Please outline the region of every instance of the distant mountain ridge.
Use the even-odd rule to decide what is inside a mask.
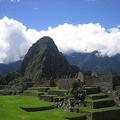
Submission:
[[[112,70],[114,72],[120,72],[120,54],[118,54],[114,56],[110,57],[106,56],[104,57],[95,55],[99,53],[96,51],[93,52],[89,53],[75,53],[67,54],[65,55],[67,59],[70,63],[75,65],[79,67],[81,69],[91,71],[96,71],[100,73],[103,73],[109,70]]]
[[[3,75],[8,74],[6,73],[17,71],[15,70],[19,69],[20,66],[22,61],[18,61],[14,62],[6,64],[4,63],[5,64],[1,63],[0,64],[0,74]]]
[[[70,62],[68,63],[70,63],[79,67],[80,69],[85,70],[96,71],[102,73],[106,72],[108,70],[112,70],[114,72],[120,72],[120,54],[118,54],[112,57],[104,56],[106,57],[97,56],[95,55],[99,52],[95,51],[91,53],[77,53],[65,54],[66,59]],[[15,62],[7,64],[2,64],[1,62],[0,67],[0,74],[3,75],[9,73],[7,72],[12,72],[17,70],[20,66],[22,61],[19,61]]]

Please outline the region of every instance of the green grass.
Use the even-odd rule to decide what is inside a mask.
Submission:
[[[62,110],[58,109],[49,110],[37,112],[27,112],[19,108],[22,107],[37,107],[48,106],[52,105],[52,103],[43,101],[38,99],[37,97],[27,96],[0,96],[0,120],[63,120],[67,117],[73,117],[82,115],[79,113],[74,113],[66,112]]]
[[[45,94],[45,92],[40,92],[37,90],[25,90],[24,92],[32,93],[41,94]]]
[[[88,86],[84,88],[87,88],[85,89],[97,88],[96,86]]]
[[[52,88],[50,87],[32,87],[28,89],[31,90],[37,90],[41,89]]]
[[[120,110],[120,107],[118,106],[107,107],[101,108],[96,108],[98,109],[94,108],[96,109],[92,108],[91,108],[88,106],[84,107],[86,106],[81,106],[80,109],[80,111],[87,112],[100,112],[107,111],[116,110]],[[103,96],[107,94],[104,93],[95,93],[97,94],[92,94],[88,95],[88,98],[85,99],[86,102],[92,102],[90,103],[97,102],[110,100],[114,100],[112,98],[108,97],[98,99],[92,100],[94,99],[89,98],[90,95],[90,97],[99,96]]]
[[[43,95],[40,96],[48,96],[53,97],[57,97],[57,95],[54,95],[47,94]]]
[[[95,109],[88,107],[81,106],[80,109],[80,111],[89,112],[100,112],[105,111],[116,110],[120,110],[120,107],[119,106],[115,106],[102,108]]]
[[[95,100],[88,98],[85,99],[86,102],[98,102],[102,101],[113,100],[112,98],[106,97],[108,98],[97,99]]]
[[[58,91],[59,93],[59,91],[63,92],[67,92],[67,90],[58,88],[55,88],[51,90],[54,91]]]
[[[94,94],[87,95],[92,97],[93,96],[103,96],[107,94],[104,93],[98,93]]]
[[[60,89],[59,87],[32,87],[27,90],[38,91],[42,89],[46,89],[49,88],[51,92],[52,91],[61,91],[65,92],[68,91],[64,89]]]

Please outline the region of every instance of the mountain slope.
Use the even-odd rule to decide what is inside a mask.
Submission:
[[[95,51],[91,53],[74,53],[67,55],[66,56],[67,60],[72,64],[76,65],[80,68],[86,70],[94,71],[94,70],[98,72],[102,73],[108,70],[111,70],[115,72],[120,72],[120,55],[116,55],[112,57],[104,56],[106,57],[97,56],[96,54],[99,52]]]
[[[42,79],[50,79],[51,77],[55,78],[59,78],[66,75],[72,75],[76,74],[79,70],[77,67],[70,65],[66,59],[63,55],[63,54],[59,52],[55,44],[51,38],[47,37],[43,37],[34,44],[32,46],[29,50],[27,54],[25,56],[21,66],[21,72],[24,76],[28,76],[34,80],[38,80],[38,81]]]

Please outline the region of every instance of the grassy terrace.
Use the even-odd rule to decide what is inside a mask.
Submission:
[[[98,92],[100,93],[93,94],[89,94],[87,98],[86,97],[85,101],[90,103],[101,102],[114,100],[105,94],[106,93]],[[115,106],[106,107],[102,108],[104,107],[100,108],[92,108],[88,106],[80,106],[79,109],[81,112],[86,112],[90,113],[93,112],[91,113],[98,112],[110,111],[115,110],[120,110],[120,107],[118,106],[113,105]],[[89,97],[96,97],[97,96],[106,96],[104,98],[92,99]]]
[[[40,94],[44,94],[46,92],[40,92],[37,90],[25,90],[25,92],[32,93]]]
[[[57,87],[31,87],[28,89],[33,90],[44,89],[49,88],[56,89],[60,89]]]
[[[40,95],[43,96],[49,96],[58,97],[56,95],[52,95],[46,94],[44,95]]]
[[[108,107],[95,109],[89,107],[85,107],[81,106],[80,109],[80,111],[87,112],[100,112],[114,110],[120,110],[120,107],[116,106]]]
[[[49,87],[32,87],[28,89],[33,90],[37,90],[43,88],[43,89],[47,88],[51,88]]]
[[[50,89],[58,91],[58,90],[61,91],[66,91],[66,90],[58,88],[59,87],[32,87],[28,89],[33,90],[45,89],[49,88]]]
[[[22,107],[39,107],[48,106],[52,105],[52,103],[43,101],[38,99],[37,97],[27,96],[0,96],[0,120],[65,120],[66,117],[73,117],[83,115],[79,113],[73,113],[75,112],[69,113],[71,112],[64,112],[66,111],[56,109],[43,111],[37,112],[27,112],[19,108]]]
[[[95,94],[91,94],[87,96],[102,96],[107,94],[103,93],[97,93]]]
[[[85,98],[87,99],[84,101],[89,102],[98,102],[103,101],[112,100],[112,98],[105,98],[93,100],[89,98]]]

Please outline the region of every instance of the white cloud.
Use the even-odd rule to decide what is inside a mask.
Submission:
[[[0,0],[0,2],[6,1],[7,3],[7,1],[12,3],[17,2],[18,3],[22,0]]]
[[[74,25],[66,23],[62,25],[58,25],[58,26],[53,28],[49,26],[48,30],[36,31],[38,30],[28,28],[28,30],[25,25],[24,25],[18,21],[11,19],[7,17],[5,17],[0,20],[0,62],[10,62],[15,61],[20,59],[20,57],[25,55],[29,47],[34,43],[40,38],[43,36],[49,36],[54,39],[54,40],[60,51],[64,53],[71,52],[71,51],[78,52],[91,52],[95,50],[97,50],[102,54],[100,55],[105,55],[112,56],[117,54],[120,53],[120,46],[119,48],[120,42],[120,28],[118,27],[107,29],[103,27],[98,23],[94,23],[82,24]]]
[[[0,20],[0,63],[2,62],[6,62],[4,63],[15,61],[20,59],[20,57],[24,55],[27,51],[29,47],[29,42],[27,41],[28,39],[26,37],[26,27],[21,23],[12,19],[10,19],[6,17],[4,17],[4,18]]]
[[[19,0],[10,0],[10,2],[15,2],[19,3],[21,1]]]
[[[97,50],[102,54],[100,55],[105,55],[112,56],[116,54],[120,53],[120,46],[119,48],[120,40],[120,30],[118,27],[109,29],[107,29],[103,27],[98,23],[94,24],[94,23],[83,24],[75,25],[64,23],[66,24],[60,25],[56,26],[58,27],[53,28],[49,27],[48,30],[44,31],[38,31],[30,29],[28,29],[28,32],[27,32],[29,40],[30,40],[32,44],[34,41],[36,39],[41,37],[45,35],[47,35],[53,38],[59,49],[61,51],[65,53],[73,51],[78,52],[91,52],[95,50]],[[34,36],[36,36],[36,38],[34,39]]]
[[[14,0],[10,0],[10,2],[14,2]]]

